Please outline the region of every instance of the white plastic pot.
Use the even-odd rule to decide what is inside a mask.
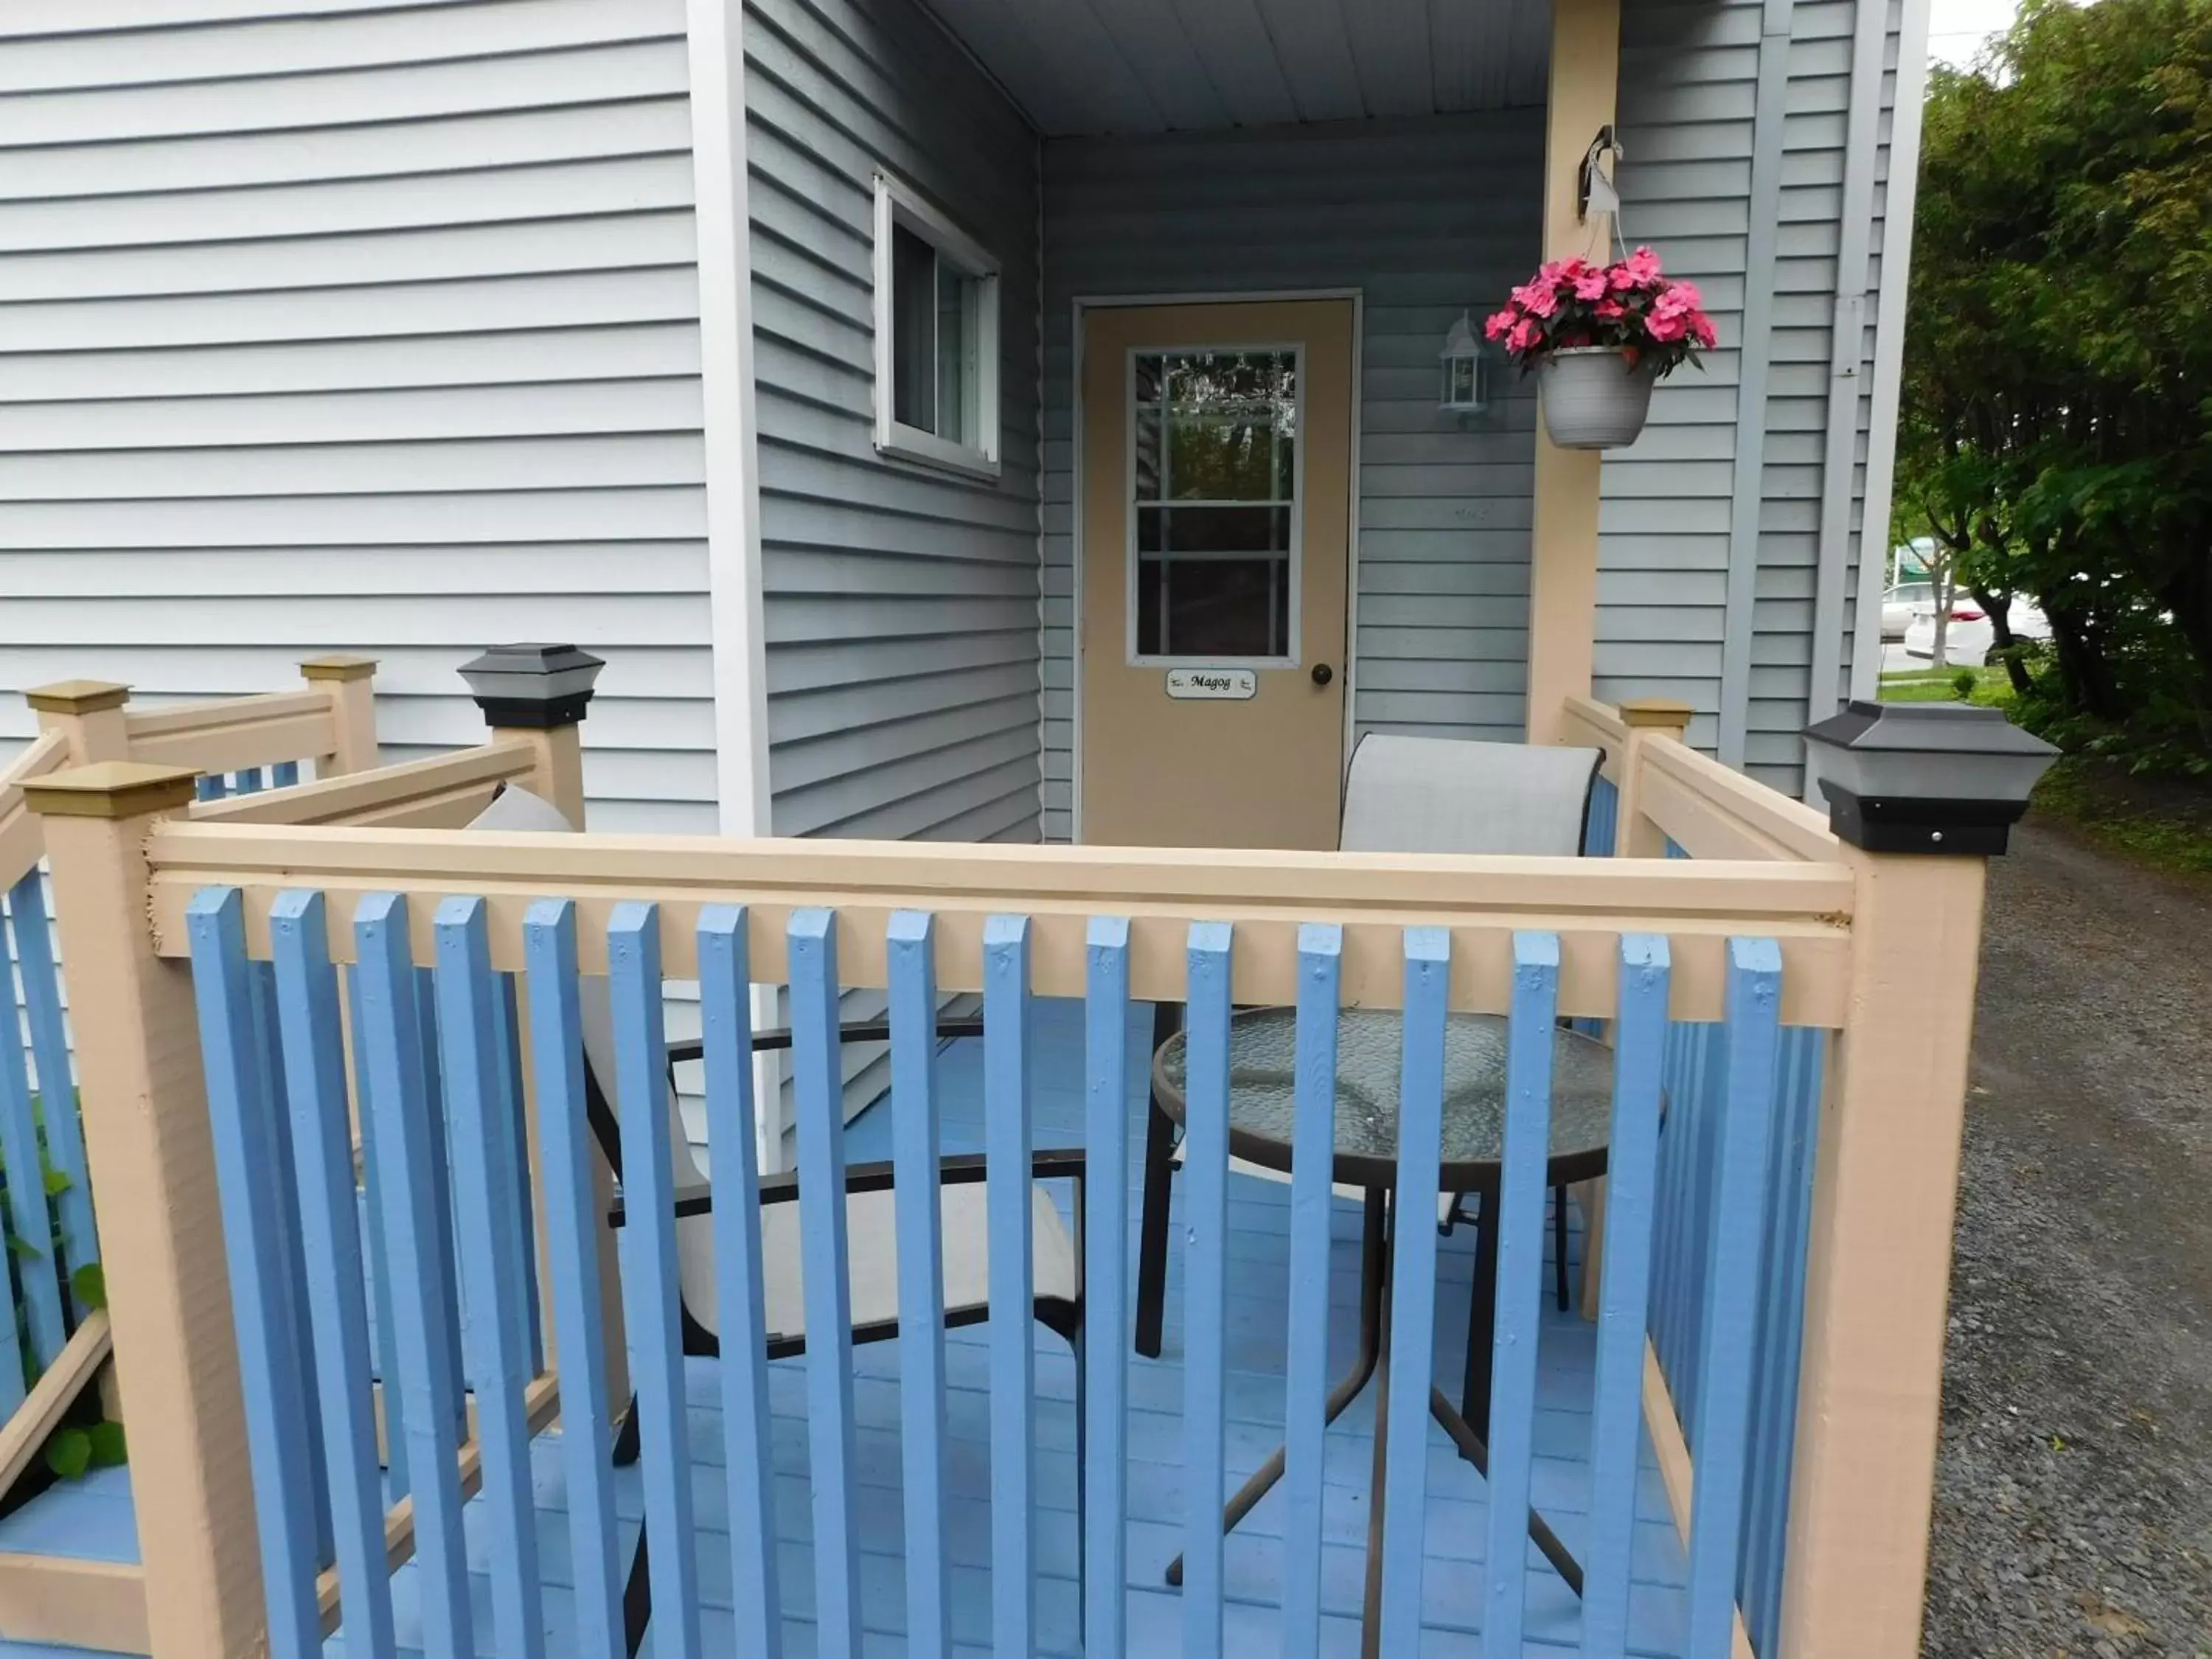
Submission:
[[[1646,422],[1652,387],[1656,379],[1657,360],[1649,357],[1632,369],[1620,348],[1575,347],[1553,351],[1539,360],[1538,369],[1543,419],[1553,442],[1560,447],[1601,450],[1625,447],[1637,439]]]

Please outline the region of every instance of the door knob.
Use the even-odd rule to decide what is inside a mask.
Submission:
[[[1326,687],[1331,683],[1334,677],[1333,669],[1327,663],[1320,663],[1312,667],[1310,677],[1314,684],[1320,687]]]

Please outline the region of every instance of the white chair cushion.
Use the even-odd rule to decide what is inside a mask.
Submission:
[[[1355,748],[1346,782],[1340,851],[1572,856],[1580,854],[1584,812],[1599,753],[1595,750],[1368,733]]]
[[[893,1322],[898,1317],[898,1267],[894,1192],[887,1190],[851,1194],[847,1204],[851,1316],[855,1328]],[[948,1318],[977,1312],[988,1307],[988,1188],[977,1182],[940,1187],[944,1304]],[[805,1338],[806,1332],[799,1201],[765,1204],[761,1210],[765,1311],[771,1341]],[[1047,1188],[1031,1183],[1031,1212],[1034,1296],[1073,1302],[1079,1285],[1073,1239]],[[690,1295],[694,1256],[703,1256],[705,1282],[713,1285],[711,1218],[699,1217],[679,1221],[679,1251],[684,1261],[687,1304],[700,1323],[718,1334],[719,1309]]]

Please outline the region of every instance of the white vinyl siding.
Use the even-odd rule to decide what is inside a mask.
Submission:
[[[24,687],[75,675],[129,681],[143,699],[253,692],[295,684],[300,657],[349,649],[379,658],[380,721],[393,758],[479,740],[483,725],[453,669],[489,642],[570,639],[609,659],[583,738],[593,823],[605,828],[712,829],[715,795],[683,0],[535,0],[367,6],[205,0],[191,7],[14,5],[0,22],[0,743],[30,734]]]

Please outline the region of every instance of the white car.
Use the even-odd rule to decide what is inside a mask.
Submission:
[[[1954,599],[1945,636],[1945,656],[1948,665],[1978,666],[1984,663],[1996,641],[1992,623],[1969,594]],[[1935,607],[1931,593],[1913,604],[1911,617],[1904,635],[1904,646],[1908,655],[1933,660],[1935,634]],[[2013,599],[2008,617],[2015,639],[2048,639],[2049,625],[2039,608],[2026,599]]]
[[[1915,605],[1932,600],[1933,588],[1929,581],[1906,581],[1896,582],[1883,595],[1881,623],[1881,638],[1886,643],[1903,640],[1912,619]]]

